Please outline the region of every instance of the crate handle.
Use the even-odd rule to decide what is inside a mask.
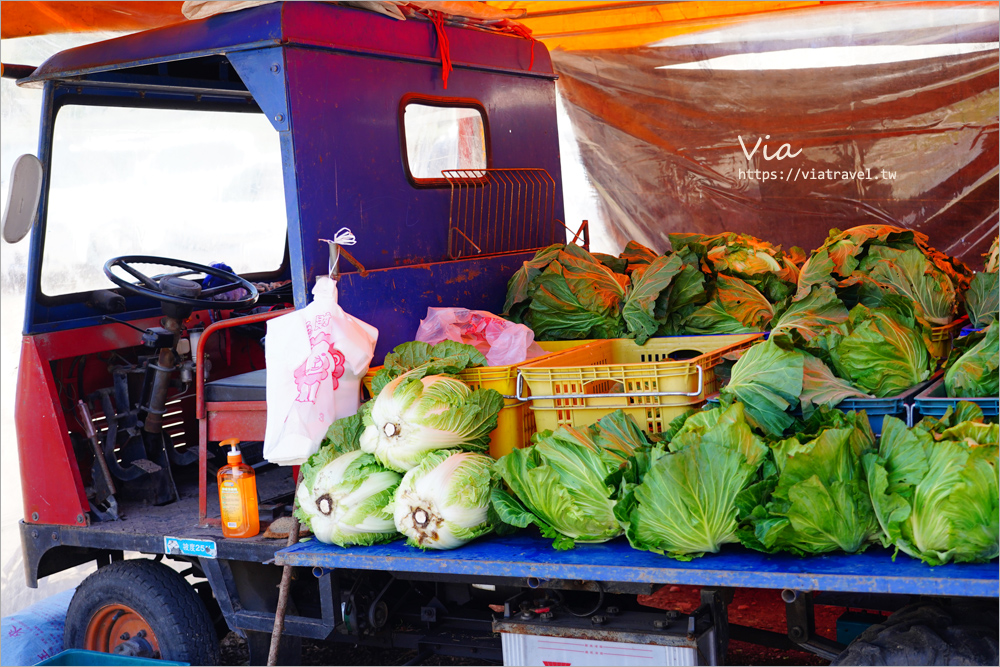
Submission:
[[[643,392],[588,394],[568,394],[523,396],[523,376],[519,369],[517,377],[515,398],[523,402],[535,400],[553,400],[570,398],[635,397],[653,397],[676,396],[696,397],[701,395],[704,389],[703,374],[703,369],[701,365],[695,365],[698,377],[697,388],[694,392]]]

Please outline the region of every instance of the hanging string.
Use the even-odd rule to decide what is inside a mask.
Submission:
[[[356,239],[352,232],[349,228],[345,227],[337,231],[332,242],[342,246],[347,245],[356,245]]]
[[[341,246],[356,245],[356,238],[348,227],[344,227],[337,231],[332,240],[326,239],[319,240],[328,244],[330,255],[328,269],[328,273],[331,279],[335,280],[339,280],[338,262],[341,254]],[[354,263],[354,260],[344,250],[344,254]]]

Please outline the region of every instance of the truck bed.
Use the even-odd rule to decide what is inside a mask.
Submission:
[[[981,597],[998,598],[998,570],[996,561],[985,564],[950,564],[933,568],[900,552],[893,562],[892,551],[874,547],[859,555],[834,554],[802,558],[786,554],[769,555],[728,544],[722,551],[685,562],[632,548],[623,537],[604,544],[581,544],[569,551],[556,551],[549,540],[527,532],[512,536],[490,536],[451,551],[422,551],[399,541],[384,545],[346,549],[309,540],[280,550],[275,554],[275,563],[284,565],[462,575],[471,581],[478,577],[510,577],[632,583],[678,584],[848,592]]]
[[[150,554],[165,553],[165,537],[172,537],[214,541],[218,558],[268,563],[273,557],[276,550],[286,546],[286,538],[275,539],[262,537],[267,524],[261,524],[261,534],[253,538],[223,538],[220,526],[198,526],[198,484],[191,480],[185,483],[177,479],[179,499],[167,505],[155,506],[126,501],[119,504],[121,520],[98,522],[86,527],[28,524],[22,524],[22,543],[29,558],[52,546],[64,546],[140,552]],[[294,489],[290,468],[274,467],[257,471],[258,493],[261,505],[266,504],[272,499],[291,494]],[[219,517],[218,495],[214,482],[208,488],[208,517]]]

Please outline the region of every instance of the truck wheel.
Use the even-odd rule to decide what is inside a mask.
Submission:
[[[942,665],[965,666],[998,664],[997,618],[995,602],[991,610],[979,608],[973,603],[969,609],[954,608],[928,603],[916,603],[903,608],[888,617],[884,623],[873,626],[862,632],[830,665],[900,665]]]
[[[194,589],[177,572],[158,562],[140,559],[113,562],[87,577],[76,590],[67,612],[63,647],[162,659],[200,665],[213,665],[219,662],[219,643],[212,621],[205,606]]]

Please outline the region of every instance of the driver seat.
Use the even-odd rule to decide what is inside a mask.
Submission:
[[[266,368],[205,383],[204,399],[206,403],[255,402],[266,401]],[[255,438],[255,440],[262,440],[262,438]]]

